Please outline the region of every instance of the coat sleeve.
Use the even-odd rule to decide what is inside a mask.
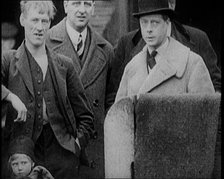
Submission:
[[[127,67],[126,67],[123,74],[118,90],[116,95],[115,102],[119,101],[119,100],[128,96],[128,72]]]
[[[6,60],[9,58],[6,58],[7,54],[5,53],[2,54],[1,65],[1,91],[2,89],[1,94],[1,100],[4,100],[10,92],[7,88],[8,77],[9,61],[10,60]]]
[[[202,58],[201,57],[197,55],[196,57],[192,57],[194,58],[198,58],[196,61],[198,62],[193,66],[194,68],[191,73],[190,76],[187,88],[188,89],[188,93],[214,93],[215,91],[214,87],[211,80],[208,70]]]
[[[67,85],[67,92],[70,103],[76,119],[77,133],[77,137],[78,137],[81,148],[85,148],[90,138],[93,138],[94,134],[95,134],[93,122],[94,118],[94,116],[88,100],[84,91],[84,89],[80,79],[72,64],[68,66],[67,79],[66,77]]]
[[[107,45],[105,51],[107,55],[109,65],[107,73],[106,91],[105,104],[105,108],[106,114],[107,112],[114,102],[115,97],[116,93],[115,94],[115,90],[114,86],[115,88],[114,80],[111,79],[113,79],[112,74],[113,66],[112,66],[114,59],[114,51],[112,46],[111,45]]]

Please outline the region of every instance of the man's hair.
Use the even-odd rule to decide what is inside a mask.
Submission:
[[[20,3],[20,5],[21,13],[25,15],[26,16],[28,12],[31,7],[38,8],[40,13],[42,14],[43,13],[47,12],[47,13],[51,20],[53,20],[54,16],[56,12],[56,8],[51,0],[44,0],[46,1],[40,0],[35,0],[37,1],[29,0],[21,0]]]

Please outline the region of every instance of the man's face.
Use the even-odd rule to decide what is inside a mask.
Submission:
[[[83,1],[73,0],[65,0],[64,2],[64,6],[65,12],[67,15],[67,19],[70,25],[76,30],[80,32],[84,31],[83,30],[87,25],[94,11],[94,3],[93,1],[89,1],[81,0]]]
[[[21,25],[23,26],[25,31],[25,35],[26,43],[35,47],[40,47],[45,44],[44,43],[46,38],[47,31],[49,30],[50,26],[50,19],[47,12],[41,13],[39,8],[34,8],[32,5],[25,16],[23,13],[20,18]]]
[[[157,14],[153,14],[151,15],[147,15],[140,17],[140,24],[142,36],[146,43],[150,48],[155,49],[165,42],[167,35],[168,21],[165,21],[162,16],[163,15]]]
[[[14,154],[15,159],[11,162],[11,167],[14,174],[18,179],[23,177],[28,176],[28,175],[31,171],[32,168],[34,164],[28,156],[24,154]]]

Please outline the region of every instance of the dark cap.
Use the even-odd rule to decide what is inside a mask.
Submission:
[[[18,27],[17,29],[16,25],[13,24],[8,22],[3,22],[1,25],[2,38],[12,38],[16,36],[18,32]]]
[[[138,0],[138,11],[135,13],[133,13],[133,16],[139,18],[142,16],[151,14],[155,14],[155,13],[168,15],[169,17],[173,17],[175,14],[173,10],[169,7],[169,3],[168,0]]]
[[[25,154],[30,157],[33,161],[35,161],[34,152],[34,143],[31,138],[22,135],[12,140],[9,145],[9,154],[10,156],[14,154]]]

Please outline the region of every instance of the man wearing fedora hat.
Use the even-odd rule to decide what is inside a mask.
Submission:
[[[217,65],[217,57],[215,52],[212,47],[208,37],[206,33],[196,28],[181,24],[176,20],[176,16],[172,16],[171,20],[171,24],[168,28],[168,35],[172,37],[184,45],[190,48],[194,52],[200,55],[203,59],[209,71],[215,90],[216,91],[221,91],[221,74],[220,70]],[[126,64],[138,53],[144,48],[145,42],[142,38],[141,31],[139,28],[128,33],[121,37],[117,44],[115,48],[115,57],[113,63],[111,78],[114,82],[114,96],[115,96]],[[176,0],[168,0],[168,4],[171,9],[175,10]],[[144,6],[148,9],[150,4]],[[149,0],[144,3],[149,3],[152,1]],[[143,5],[141,1],[139,1],[140,6]],[[157,1],[158,2],[161,0]],[[167,4],[167,0],[166,1]]]
[[[144,93],[160,93],[171,94],[194,93],[211,93],[215,92],[208,70],[205,65],[203,59],[197,54],[192,51],[187,47],[168,35],[168,30],[171,24],[170,20],[174,15],[174,11],[169,7],[168,0],[138,0],[139,12],[132,14],[139,19],[142,38],[145,44],[142,50],[135,56],[130,61],[125,67],[116,97],[115,102],[124,97],[129,96],[138,95]]]

